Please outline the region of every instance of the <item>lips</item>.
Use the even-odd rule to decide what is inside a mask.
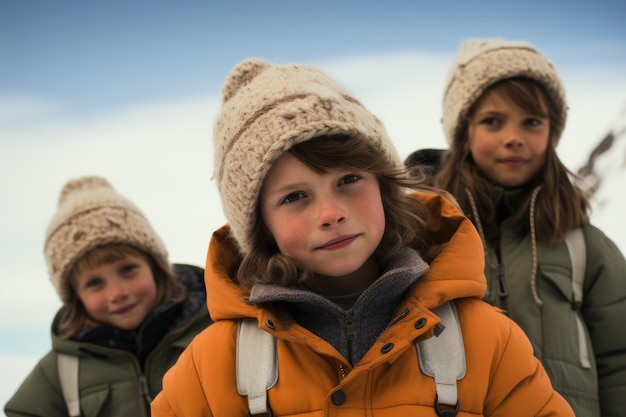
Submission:
[[[525,164],[528,162],[525,158],[517,157],[511,157],[509,158],[505,158],[500,160],[500,162],[506,165],[513,166],[517,166]]]
[[[122,315],[127,313],[133,310],[137,304],[133,304],[133,305],[126,306],[111,312],[111,314],[116,315]]]
[[[340,236],[330,240],[315,249],[328,250],[335,250],[343,248],[349,246],[359,235],[343,235],[345,236]]]

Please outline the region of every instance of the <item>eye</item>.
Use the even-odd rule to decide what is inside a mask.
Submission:
[[[486,117],[482,119],[481,119],[479,123],[484,125],[491,126],[498,126],[500,125],[500,121],[498,118],[494,117]]]
[[[280,204],[287,204],[295,202],[302,199],[306,197],[305,193],[299,192],[292,192],[285,196],[280,202]]]
[[[120,266],[119,271],[120,275],[128,277],[129,276],[130,276],[139,269],[139,265],[137,263],[131,262],[127,262],[129,263],[125,263]]]
[[[543,124],[541,119],[537,118],[529,118],[525,120],[524,123],[527,126],[539,126],[542,124]]]
[[[357,182],[363,178],[362,176],[355,174],[349,174],[340,178],[338,185],[343,185],[352,183]]]
[[[82,286],[83,288],[88,289],[94,290],[100,288],[104,285],[104,280],[100,277],[91,277],[84,282]]]

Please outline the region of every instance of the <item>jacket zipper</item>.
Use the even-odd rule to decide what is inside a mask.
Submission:
[[[152,398],[150,394],[147,379],[147,378],[142,372],[139,377],[139,382],[141,394],[143,395],[145,400],[150,404],[152,402]]]
[[[497,269],[497,274],[499,285],[498,291],[498,295],[502,298],[504,298],[508,296],[508,291],[504,277],[504,269],[502,264],[498,264]]]
[[[498,290],[498,295],[500,298],[502,308],[506,310],[507,305],[506,300],[508,296],[508,290],[505,279],[504,274],[504,268],[502,264],[498,262],[497,268]]]
[[[341,378],[341,379],[345,379],[347,374],[346,373],[345,369],[342,363],[340,362],[339,361],[338,366],[339,370]]]

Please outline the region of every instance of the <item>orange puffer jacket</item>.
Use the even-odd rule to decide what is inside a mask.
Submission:
[[[299,325],[282,309],[266,309],[245,302],[250,292],[239,287],[231,278],[235,273],[237,253],[229,240],[226,226],[214,233],[209,248],[205,273],[208,307],[215,323],[195,338],[164,378],[162,391],[152,403],[152,416],[232,416],[243,417],[248,415],[247,398],[238,395],[235,367],[237,318],[256,317],[262,329],[276,336],[279,371],[278,383],[268,391],[268,401],[274,416],[435,416],[435,381],[420,371],[415,343],[433,336],[433,327],[441,321],[430,309],[455,298],[466,352],[466,376],[458,382],[459,417],[496,416],[574,416],[570,406],[553,389],[543,368],[534,356],[530,344],[521,329],[499,311],[480,300],[486,288],[483,270],[484,259],[481,243],[475,228],[451,203],[438,195],[415,194],[432,211],[428,237],[434,242],[431,250],[424,257],[431,267],[408,291],[396,310],[397,316],[354,368],[328,343]]]

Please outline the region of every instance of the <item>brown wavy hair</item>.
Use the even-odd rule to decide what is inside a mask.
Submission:
[[[542,86],[533,80],[525,78],[518,77],[500,81],[489,87],[483,94],[493,91],[530,113],[545,116],[546,107],[550,124],[550,135],[546,155],[546,163],[542,170],[524,187],[526,191],[522,200],[523,204],[512,216],[517,235],[523,236],[529,233],[529,215],[531,196],[534,189],[542,187],[537,196],[535,216],[537,239],[553,243],[562,241],[567,231],[580,226],[586,219],[590,208],[587,196],[578,182],[582,180],[565,167],[557,155],[556,148],[559,139],[554,132],[561,131],[565,121],[556,110]],[[476,107],[476,102],[460,125],[459,133],[453,140],[451,148],[446,153],[442,162],[442,168],[435,178],[434,185],[445,189],[455,196],[463,210],[474,223],[480,221],[484,231],[486,243],[493,246],[498,238],[498,225],[494,200],[494,185],[480,171],[472,157],[469,144],[469,120],[474,114]],[[475,219],[468,196],[468,192],[474,197],[480,219]]]
[[[385,231],[375,253],[380,264],[383,265],[403,247],[408,245],[420,251],[424,250],[429,244],[424,238],[424,230],[428,220],[428,212],[421,202],[409,196],[408,190],[434,191],[421,181],[409,176],[407,170],[395,165],[368,146],[366,141],[355,137],[339,135],[318,137],[298,144],[287,151],[316,172],[323,173],[329,169],[338,168],[375,174],[379,182],[381,197],[385,215]],[[287,286],[306,281],[312,274],[308,271],[300,270],[291,258],[281,253],[262,220],[257,200],[257,220],[253,232],[255,236],[253,248],[243,259],[238,269],[237,280],[240,285],[250,288],[257,283],[272,284]]]
[[[145,260],[150,265],[157,288],[157,306],[167,301],[180,302],[186,297],[186,287],[181,279],[177,278],[172,271],[160,268],[152,258],[144,252],[132,246],[124,244],[110,244],[95,248],[84,255],[77,261],[69,275],[72,291],[72,299],[64,308],[62,319],[58,328],[61,339],[68,339],[80,332],[89,328],[99,326],[97,322],[90,317],[75,290],[78,277],[86,270],[98,267],[105,264],[115,262],[128,256],[138,257]]]

